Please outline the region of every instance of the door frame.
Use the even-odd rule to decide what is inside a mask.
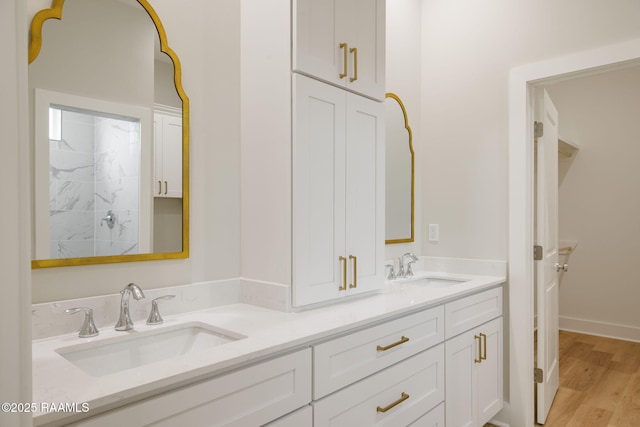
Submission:
[[[533,228],[533,116],[534,88],[542,84],[583,75],[593,74],[627,66],[640,60],[640,39],[633,39],[628,41],[512,68],[509,75],[509,113],[508,174],[509,178],[508,201],[509,222],[508,229],[508,262],[509,336],[509,404],[508,417],[512,426],[533,427],[535,418],[533,371],[534,363],[533,329],[534,325],[534,273],[533,250],[534,239]]]

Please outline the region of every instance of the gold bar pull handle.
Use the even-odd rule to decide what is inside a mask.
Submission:
[[[483,343],[482,350],[482,355],[480,356],[480,360],[486,360],[487,358],[486,354],[487,348],[487,338],[486,334],[480,333],[479,335]]]
[[[352,255],[349,255],[349,259],[353,261],[353,284],[349,284],[349,288],[356,288],[357,286],[357,257]]]
[[[480,363],[482,362],[481,351],[481,337],[477,335],[475,335],[474,338],[478,343],[477,349],[478,353],[478,358],[474,359],[474,363]]]
[[[341,256],[340,255],[339,260],[342,264],[342,284],[339,288],[340,291],[346,290],[347,276],[347,260],[345,257]]]
[[[159,186],[158,195],[161,195],[162,193],[162,182],[160,181],[158,181]]]
[[[166,181],[164,181],[165,185],[165,190],[164,194],[167,195],[168,191],[168,182]]]
[[[381,346],[379,345],[376,347],[377,351],[386,351],[397,346],[407,342],[411,339],[405,336],[402,336],[400,340],[386,346]]]
[[[403,392],[401,394],[401,398],[392,403],[384,407],[378,406],[377,408],[377,412],[380,413],[385,413],[406,400],[410,397],[409,395]]]
[[[350,51],[354,56],[354,76],[350,78],[350,82],[355,82],[358,78],[358,53],[357,48],[351,48]]]
[[[343,73],[339,74],[340,79],[341,79],[345,78],[348,74],[348,47],[347,43],[339,43],[339,48],[343,49]]]

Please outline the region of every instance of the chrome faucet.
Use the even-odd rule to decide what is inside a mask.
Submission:
[[[403,278],[405,277],[405,273],[404,266],[403,257],[398,257],[397,259],[398,265],[398,269],[396,273],[396,278]]]
[[[135,300],[139,300],[145,298],[144,294],[141,289],[137,285],[133,283],[129,283],[121,292],[120,290],[121,296],[120,315],[117,323],[114,330],[121,331],[125,331],[133,329],[133,323],[130,316],[129,305],[129,296],[132,294]]]
[[[404,277],[413,277],[412,264],[419,260],[418,259],[413,253],[406,253],[402,256],[401,261],[403,265],[405,258],[408,258],[407,267],[405,271],[404,272]]]

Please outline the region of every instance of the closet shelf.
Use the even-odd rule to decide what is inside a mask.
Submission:
[[[563,156],[568,158],[572,158],[580,149],[580,145],[558,138],[558,153]]]

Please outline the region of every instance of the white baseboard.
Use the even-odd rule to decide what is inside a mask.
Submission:
[[[640,342],[640,327],[616,324],[560,316],[559,321],[559,328],[562,330],[592,335],[637,342]]]

